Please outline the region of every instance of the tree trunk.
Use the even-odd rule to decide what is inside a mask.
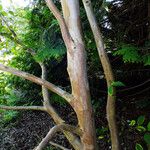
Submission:
[[[89,22],[93,33],[97,48],[100,59],[104,72],[107,83],[107,88],[109,88],[114,81],[115,81],[114,76],[110,62],[106,52],[105,52],[103,39],[101,33],[100,29],[97,23],[93,10],[91,2],[91,0],[82,0],[84,5]],[[108,94],[107,101],[107,105],[106,110],[108,123],[111,135],[112,150],[119,150],[119,143],[118,132],[116,120],[116,111],[115,104],[116,98],[115,87],[111,87],[113,88],[113,95]]]
[[[87,76],[86,61],[86,57],[85,46],[82,37],[80,20],[79,9],[79,1],[77,0],[74,1],[70,0],[61,0],[64,18],[70,34],[71,38],[69,45],[69,47],[67,47],[67,51],[68,67],[67,69],[69,74],[72,90],[72,95],[74,96],[74,100],[71,102],[74,109],[77,115],[79,126],[82,131],[83,131],[83,136],[82,134],[81,139],[83,146],[83,150],[96,150],[96,140],[95,129],[93,112],[90,99],[90,94],[88,81]]]

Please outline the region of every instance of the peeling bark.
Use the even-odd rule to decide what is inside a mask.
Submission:
[[[67,68],[69,75],[71,83],[72,90],[72,94],[74,98],[70,103],[77,115],[79,126],[83,133],[83,134],[84,135],[80,136],[83,147],[80,149],[87,150],[96,150],[96,142],[95,127],[93,113],[90,98],[89,86],[87,76],[86,61],[86,57],[85,46],[83,40],[83,36],[81,33],[81,27],[79,11],[79,0],[71,1],[73,0],[61,0],[61,3],[63,11],[63,18],[62,16],[52,1],[53,0],[46,0],[48,6],[58,21],[59,24],[61,29],[62,34],[65,44],[67,48],[67,56],[68,68]]]
[[[89,86],[87,77],[86,58],[85,46],[83,41],[83,37],[81,29],[80,17],[79,10],[79,2],[78,0],[74,1],[70,0],[61,0],[64,18],[70,34],[72,41],[70,44],[69,50],[67,50],[68,68],[67,68],[69,75],[71,83],[72,91],[72,95],[73,95],[75,99],[71,103],[77,115],[80,129],[83,131],[83,136],[82,134],[81,139],[83,146],[83,150],[96,150],[96,143],[95,128],[93,112],[91,104],[90,97]]]

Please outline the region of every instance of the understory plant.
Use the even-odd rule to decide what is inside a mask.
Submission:
[[[134,129],[139,132],[142,133],[143,140],[147,146],[148,150],[149,150],[150,146],[149,148],[150,144],[150,122],[146,123],[145,120],[145,116],[142,115],[138,117],[137,120],[133,120],[129,121],[129,125],[133,131],[133,129]],[[139,143],[136,143],[135,149],[138,150],[144,150],[143,146]]]

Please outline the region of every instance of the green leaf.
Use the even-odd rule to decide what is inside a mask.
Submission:
[[[0,5],[0,12],[3,8],[2,5]]]
[[[125,84],[119,81],[115,81],[114,83],[113,81],[111,85],[115,87],[118,87],[125,86]]]
[[[137,123],[139,126],[143,124],[145,120],[145,116],[142,116],[142,115],[138,117],[137,122]]]
[[[138,50],[139,52],[139,48],[136,46],[129,44],[123,43],[122,42],[120,46],[122,47],[118,48],[118,50],[113,54],[115,55],[119,55],[123,56],[124,63],[125,62],[137,62],[137,63],[142,61],[141,57],[140,56]]]
[[[137,123],[136,122],[135,120],[131,120],[129,126],[133,126]]]
[[[135,149],[138,150],[143,150],[143,148],[141,144],[136,143],[136,145]]]
[[[146,130],[146,128],[142,126],[137,126],[136,129],[140,132],[145,132]]]
[[[3,11],[0,13],[4,16],[5,16],[9,15],[4,11]]]
[[[104,136],[102,135],[100,136],[98,136],[99,141],[100,140],[104,138]]]
[[[150,133],[145,133],[144,138],[145,142],[148,144],[150,144]]]
[[[14,15],[14,12],[13,11],[9,11],[9,14]]]
[[[147,130],[150,131],[150,121],[147,126]]]
[[[111,97],[113,94],[113,86],[112,85],[108,87],[108,93]]]

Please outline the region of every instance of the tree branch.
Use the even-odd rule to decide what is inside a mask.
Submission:
[[[23,78],[33,82],[37,84],[45,86],[46,88],[57,94],[62,97],[70,103],[73,98],[73,96],[67,92],[63,90],[57,86],[47,81],[37,77],[31,74],[21,71],[18,70],[4,65],[2,64],[0,64],[0,70],[2,70],[2,71],[11,73],[15,75]]]
[[[78,127],[77,127],[70,125],[66,124],[62,124],[60,128],[62,130],[67,131],[71,133],[77,134],[78,136],[82,136],[83,133],[82,132],[80,128]]]
[[[108,89],[111,85],[113,81],[114,82],[115,81],[114,76],[110,62],[106,52],[104,48],[104,44],[100,29],[97,23],[97,21],[95,17],[91,2],[91,0],[82,0],[84,7],[86,11],[87,17],[88,19],[93,33],[97,48],[100,60],[103,67],[104,73],[106,77],[107,85]],[[112,96],[108,94],[107,101],[107,109],[106,107],[107,114],[107,118],[110,131],[111,136],[112,150],[118,150],[120,149],[119,146],[118,130],[116,122],[116,110],[115,106],[116,96],[115,87],[113,87],[114,94]]]
[[[42,150],[45,146],[46,148],[46,146],[49,142],[51,138],[55,135],[56,132],[60,131],[60,125],[57,125],[52,128],[50,130],[46,136],[44,139],[43,137],[43,139],[40,143],[34,150]]]
[[[52,0],[45,0],[47,5],[48,6],[50,10],[53,14],[57,20],[60,26],[61,31],[63,39],[68,49],[69,46],[70,48],[70,43],[72,40],[70,35],[65,21],[61,14],[57,8]]]
[[[60,131],[66,130],[70,132],[75,133],[76,131],[76,134],[79,134],[77,130],[79,130],[77,128],[70,125],[64,124],[65,123],[57,125],[56,125],[52,128],[50,130],[46,136],[35,149],[36,150],[42,150],[45,146],[46,148],[46,146],[49,142],[51,139],[55,134],[56,133]]]
[[[58,144],[51,141],[50,143],[49,141],[50,144],[63,150],[72,150],[67,148],[66,148]]]
[[[17,37],[16,33],[12,30],[7,22],[2,15],[1,13],[0,16],[0,17],[2,20],[6,25],[9,30],[13,35],[15,37]]]
[[[48,89],[42,85],[42,91],[43,101],[44,99],[43,104],[47,112],[54,120],[57,124],[60,124],[60,121],[64,122],[66,121],[63,121],[56,111],[50,103],[49,100],[50,100],[49,93]],[[42,76],[40,77],[44,80],[47,80],[47,70],[44,64],[45,63],[39,63],[42,71]]]
[[[42,91],[43,101],[44,99],[43,105],[48,109],[49,107],[51,111],[55,111],[52,107],[49,101],[50,100],[49,93],[48,89],[46,88],[42,85]],[[39,64],[41,68],[42,72],[42,76],[40,77],[44,80],[47,80],[47,70],[44,64],[45,63],[40,63],[39,61]]]
[[[8,106],[0,105],[0,109],[9,110],[34,110],[41,111],[45,111],[45,108],[42,106]]]
[[[50,99],[48,89],[43,86],[42,87],[42,93],[44,101],[43,104],[48,114],[53,118],[56,123],[57,124],[61,124],[65,122],[59,115],[50,103],[49,101]],[[75,135],[69,132],[65,131],[63,131],[63,132],[66,137],[76,150],[80,150],[81,149],[80,146],[81,148],[81,143],[78,137]],[[47,70],[44,64],[45,63],[39,63],[41,67],[42,73],[42,79],[47,80]]]

